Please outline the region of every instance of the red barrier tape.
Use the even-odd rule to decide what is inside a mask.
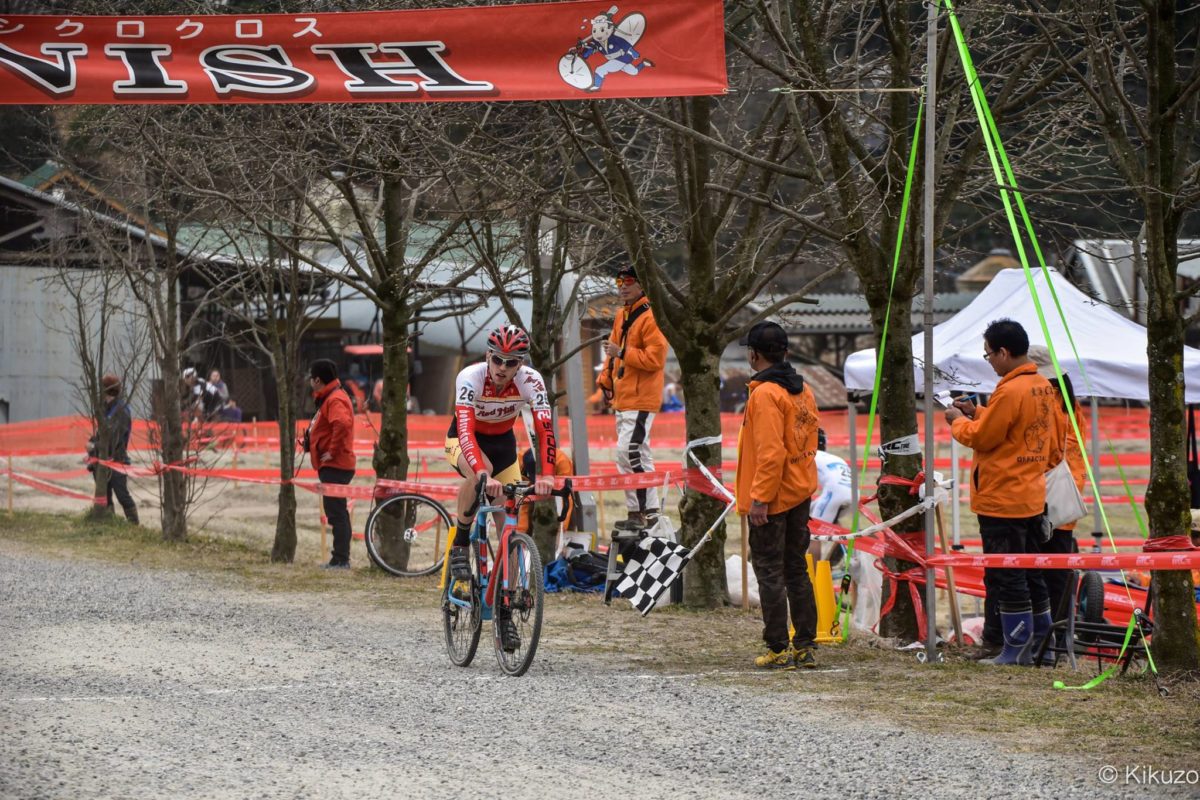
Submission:
[[[48,494],[82,500],[100,505],[107,505],[107,499],[103,497],[96,497],[71,490],[16,471],[4,468],[3,472],[12,476],[14,481]]]
[[[936,554],[928,558],[928,563],[933,566],[961,566],[1022,569],[1068,569],[1101,570],[1136,569],[1169,570],[1187,570],[1200,568],[1200,550],[1184,552],[1129,553],[1105,554],[1047,554]]]

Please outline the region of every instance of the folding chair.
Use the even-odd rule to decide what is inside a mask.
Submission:
[[[1146,638],[1153,634],[1153,624],[1149,617],[1153,595],[1147,594],[1146,608],[1133,610],[1135,622],[1128,647],[1121,656],[1121,647],[1125,639],[1126,627],[1107,623],[1077,619],[1079,587],[1084,583],[1084,575],[1072,569],[1068,581],[1069,591],[1065,593],[1059,611],[1065,618],[1052,624],[1040,642],[1033,643],[1035,653],[1033,665],[1040,667],[1045,653],[1066,654],[1073,670],[1077,668],[1076,657],[1095,658],[1099,667],[1105,660],[1122,661],[1121,673],[1126,672],[1135,656],[1147,654]],[[1056,633],[1063,633],[1063,644],[1056,642]]]

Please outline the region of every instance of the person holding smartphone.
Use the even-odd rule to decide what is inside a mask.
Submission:
[[[1000,379],[985,409],[966,398],[958,398],[945,414],[955,440],[974,451],[971,485],[971,509],[977,515],[985,554],[1038,553],[1041,534],[1041,520],[1045,504],[1045,476],[1058,428],[1055,392],[1028,357],[1029,339],[1020,323],[1007,319],[994,320],[984,332],[983,355]],[[1051,623],[1049,597],[1040,570],[986,568],[984,579],[987,596],[997,604],[1004,643],[999,655],[983,662],[996,665],[1029,664],[1032,659],[1029,644],[1047,631]]]

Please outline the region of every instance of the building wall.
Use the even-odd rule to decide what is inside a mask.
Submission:
[[[20,266],[0,266],[0,422],[19,422],[49,417],[79,414],[83,410],[81,364],[73,332],[77,328],[75,302],[58,279],[58,271],[52,268]],[[103,371],[114,373],[129,381],[128,371],[140,373],[144,379],[149,377],[139,363],[145,361],[140,322],[131,312],[136,306],[121,286],[118,290],[116,318],[110,324],[110,339]],[[70,270],[65,278],[93,298],[98,294],[95,270]],[[93,336],[97,335],[100,301],[85,306]],[[144,413],[144,392],[134,394],[134,414]]]

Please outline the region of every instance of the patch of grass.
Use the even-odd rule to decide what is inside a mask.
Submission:
[[[1115,677],[1091,692],[1054,690],[1053,679],[1080,686],[1095,672],[1094,662],[1080,672],[983,667],[949,652],[945,664],[920,665],[913,654],[877,647],[863,640],[819,648],[817,671],[755,673],[751,660],[760,650],[761,621],[756,613],[733,608],[698,611],[669,606],[642,618],[623,600],[604,608],[599,595],[549,595],[543,645],[654,672],[698,675],[699,680],[769,693],[793,692],[805,702],[829,703],[846,713],[920,730],[986,737],[1014,750],[1059,754],[1097,763],[1195,769],[1200,740],[1200,681],[1175,681],[1168,697],[1160,697],[1151,678],[1140,676]],[[435,609],[438,603],[437,578],[396,579],[368,567],[326,573],[313,565],[272,564],[264,547],[212,536],[194,536],[184,543],[165,543],[157,530],[133,527],[114,519],[100,521],[50,514],[20,513],[11,518],[0,516],[0,540],[58,557],[95,559],[144,567],[208,573],[239,587],[274,593],[319,593],[382,609]]]

